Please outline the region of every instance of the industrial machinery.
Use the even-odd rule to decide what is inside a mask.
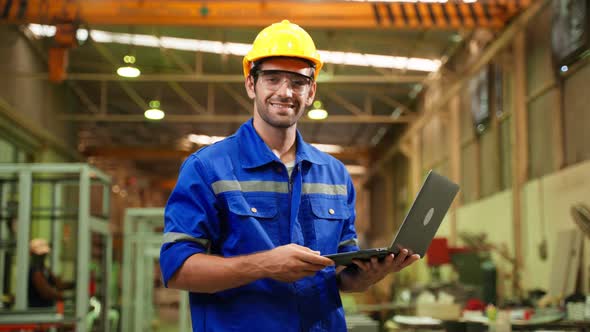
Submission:
[[[0,282],[3,298],[0,314],[0,327],[24,328],[33,329],[62,327],[80,332],[93,331],[109,331],[117,321],[107,324],[106,314],[111,306],[110,281],[112,262],[112,237],[109,227],[111,179],[100,171],[86,164],[69,163],[65,164],[0,164],[0,272]],[[29,240],[37,237],[47,239],[51,248],[49,260],[50,270],[66,279],[75,280],[75,289],[57,306],[44,309],[28,308],[28,278],[30,262]]]
[[[167,289],[161,285],[160,276],[156,274],[162,239],[162,232],[164,220],[164,208],[130,208],[125,210],[124,227],[124,246],[122,270],[123,283],[122,288],[122,320],[121,331],[138,332],[164,330],[165,315],[174,317],[175,326],[171,328],[175,331],[190,331],[190,323],[187,292]]]

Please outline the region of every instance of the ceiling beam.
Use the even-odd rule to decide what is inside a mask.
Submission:
[[[209,111],[204,107],[191,96],[185,89],[181,87],[179,83],[175,82],[166,82],[169,87],[183,100],[197,113],[206,113]]]
[[[400,102],[386,95],[375,93],[369,93],[373,96],[385,104],[393,108],[394,109],[399,107],[402,111],[402,112],[409,113],[412,111],[407,106]]]
[[[402,115],[396,118],[390,116],[376,115],[332,115],[322,121],[308,119],[303,117],[298,122],[311,123],[354,123],[358,124],[365,123],[382,123],[386,124],[405,123],[412,122],[416,117],[412,115]],[[240,115],[236,114],[232,115],[224,115],[218,114],[214,115],[206,114],[201,115],[166,115],[164,119],[158,121],[160,122],[177,123],[243,123],[249,119],[252,115]],[[122,123],[126,122],[130,123],[135,122],[149,122],[153,123],[153,121],[148,120],[142,115],[112,114],[105,115],[77,114],[62,113],[57,115],[58,119],[65,121],[76,122],[117,122]]]
[[[123,90],[124,90],[131,100],[133,100],[136,104],[142,111],[148,109],[148,105],[142,97],[125,81],[118,81],[119,84]],[[107,48],[100,44],[96,42],[92,43],[94,47],[102,57],[108,61],[113,67],[117,67],[117,61]]]
[[[417,29],[465,29],[484,28],[501,29],[507,20],[533,1],[529,0],[511,0],[505,5],[497,1],[482,1],[471,3],[463,3],[452,1],[445,3],[389,3],[318,1],[243,1],[207,1],[167,0],[103,0],[97,1],[45,0],[28,0],[26,1],[4,1],[3,14],[0,18],[0,22],[15,24],[28,23],[83,22],[91,26],[102,25],[171,25],[233,27],[261,27],[280,21],[286,17],[304,27],[321,28],[376,28]]]
[[[246,113],[250,114],[253,105],[252,101],[246,98],[241,94],[233,89],[232,87],[227,84],[221,84],[221,88],[235,100],[241,107]]]
[[[166,84],[182,99],[197,113],[207,113],[207,109],[198,102],[177,82],[167,81]],[[184,72],[188,74],[193,73],[193,70],[173,52],[171,52],[164,47],[160,47],[161,54],[165,57],[164,58],[172,62],[180,68]]]
[[[164,147],[141,147],[119,146],[101,146],[99,147],[88,147],[81,153],[87,157],[101,157],[129,160],[181,160],[187,157],[192,151],[177,150]]]
[[[364,113],[362,109],[352,103],[348,101],[343,97],[338,94],[331,91],[324,91],[322,94],[326,96],[333,101],[341,106],[348,111],[355,115],[361,115]],[[366,114],[370,114],[370,112],[366,112]]]
[[[87,148],[81,153],[87,157],[94,157],[113,158],[117,160],[160,160],[181,160],[185,158],[202,146],[197,146],[189,150],[183,150],[164,147],[146,147],[124,146],[96,146]],[[369,149],[362,147],[345,147],[342,151],[335,153],[328,153],[340,160],[367,160],[370,155]]]
[[[80,81],[110,81],[133,82],[165,82],[169,81],[182,82],[232,83],[244,83],[244,75],[228,74],[142,74],[136,78],[124,78],[115,74],[107,73],[68,73],[65,80]],[[322,84],[337,83],[362,84],[381,84],[412,83],[421,83],[428,78],[428,74],[396,75],[392,74],[388,75],[324,75],[320,74],[318,78],[318,83]],[[35,79],[48,80],[48,73],[0,72],[3,76],[7,76],[27,79]]]

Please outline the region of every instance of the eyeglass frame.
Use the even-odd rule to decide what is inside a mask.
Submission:
[[[286,78],[289,82],[289,86],[292,91],[298,94],[302,94],[306,91],[306,87],[310,88],[314,81],[314,77],[295,72],[283,70],[273,70],[275,69],[267,70],[253,68],[250,74],[254,80],[254,84],[257,84],[258,79],[261,75],[268,74],[279,73],[283,75],[281,82],[276,84],[278,85],[274,88],[269,86],[264,82],[261,83],[265,88],[271,91],[278,91],[284,83]],[[292,77],[302,78],[302,79],[306,80],[306,84],[302,86],[301,90],[295,88]]]

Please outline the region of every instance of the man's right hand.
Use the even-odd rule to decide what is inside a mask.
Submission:
[[[321,256],[319,251],[314,251],[309,248],[295,244],[288,244],[260,254],[260,266],[264,273],[273,279],[284,282],[293,282],[312,275],[328,266],[335,265],[331,259]]]

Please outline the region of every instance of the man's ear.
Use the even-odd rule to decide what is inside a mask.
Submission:
[[[314,100],[317,87],[317,82],[313,81],[311,86],[310,89],[308,96],[306,100],[306,106],[311,106]]]
[[[255,90],[255,86],[253,77],[249,75],[246,79],[245,82],[245,87],[248,95],[250,99],[254,99],[256,95]]]

